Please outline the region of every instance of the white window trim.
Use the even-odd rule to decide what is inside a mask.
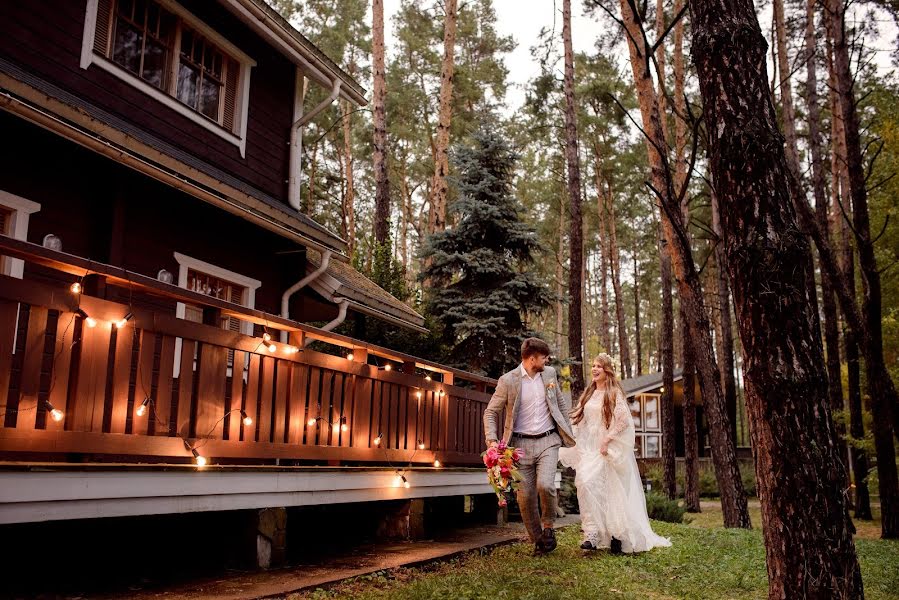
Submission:
[[[18,240],[27,241],[27,235],[30,215],[41,210],[40,204],[2,190],[0,190],[0,207],[12,210],[9,236]],[[23,279],[24,267],[24,260],[15,258],[5,257],[2,260],[2,273],[19,279]]]
[[[239,120],[236,125],[237,133],[232,132],[198,112],[185,105],[176,98],[144,81],[112,61],[95,53],[93,49],[96,31],[98,6],[98,0],[87,0],[81,54],[80,67],[85,70],[93,64],[119,78],[206,129],[239,147],[241,157],[245,157],[251,69],[258,63],[183,7],[172,0],[156,0],[160,5],[180,18],[190,26],[219,47],[240,65],[240,69],[235,110],[235,118]]]
[[[242,306],[249,308],[255,308],[255,299],[256,291],[261,285],[261,281],[246,276],[180,253],[175,252],[174,257],[179,266],[178,280],[177,285],[182,288],[187,289],[188,271],[191,269],[246,287],[246,297]],[[180,362],[182,340],[177,337],[175,349],[174,377],[178,377],[180,372]],[[253,332],[253,323],[241,321],[241,334],[252,336]],[[176,305],[176,317],[184,319],[186,315],[186,304],[179,301]]]

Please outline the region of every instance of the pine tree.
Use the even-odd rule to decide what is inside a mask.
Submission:
[[[421,273],[421,279],[430,281],[432,287],[427,291],[427,313],[442,326],[450,363],[473,371],[497,375],[517,363],[521,339],[533,334],[528,329],[526,319],[529,313],[547,308],[552,300],[551,292],[530,272],[539,246],[534,228],[522,221],[522,205],[513,194],[512,181],[517,155],[500,135],[485,127],[473,134],[470,145],[457,147],[453,155],[457,199],[447,207],[455,227],[427,237],[422,254],[431,264]]]

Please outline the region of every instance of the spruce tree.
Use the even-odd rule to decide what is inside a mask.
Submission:
[[[456,200],[448,206],[448,222],[454,224],[452,228],[429,236],[424,244],[423,255],[430,262],[419,278],[432,286],[425,290],[428,314],[442,327],[448,363],[477,372],[497,376],[518,362],[521,341],[533,333],[527,327],[527,314],[546,308],[553,299],[549,289],[531,272],[539,242],[535,230],[522,220],[523,207],[513,193],[513,176],[517,155],[497,132],[483,127],[472,136],[470,145],[457,147],[453,154],[455,178],[450,180],[457,188]]]

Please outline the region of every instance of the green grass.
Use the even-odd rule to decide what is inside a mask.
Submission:
[[[533,600],[601,598],[767,599],[767,583],[764,548],[760,530],[735,530],[721,528],[719,509],[708,509],[689,524],[652,523],[656,533],[672,538],[673,546],[634,556],[615,556],[602,552],[586,557],[578,547],[580,542],[579,527],[570,527],[559,532],[559,549],[545,557],[532,557],[530,545],[520,544],[500,547],[485,555],[473,553],[459,559],[416,569],[399,568],[349,580],[334,587],[290,595],[289,600],[312,598],[362,598],[421,599],[454,598],[471,600],[524,599]],[[857,539],[857,549],[861,561],[866,599],[899,598],[899,542],[874,539]]]

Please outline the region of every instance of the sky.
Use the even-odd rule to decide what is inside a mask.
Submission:
[[[504,58],[509,72],[509,88],[506,99],[509,110],[514,111],[524,103],[524,85],[538,72],[538,66],[530,53],[530,48],[537,43],[538,35],[542,27],[555,28],[556,38],[561,47],[562,0],[494,0],[493,4],[497,15],[497,30],[500,35],[512,35],[517,44],[516,49]],[[575,52],[591,51],[595,40],[605,25],[594,18],[583,16],[583,0],[572,0],[572,41]],[[877,20],[881,36],[876,40],[878,68],[882,74],[895,69],[890,61],[890,52],[899,33],[891,18],[882,13]],[[393,26],[393,15],[399,10],[400,0],[384,0],[385,18],[385,41],[390,53]],[[759,20],[764,32],[768,35],[771,24],[770,2],[760,14]],[[859,10],[858,18],[864,18]],[[628,58],[623,50],[622,58]]]

